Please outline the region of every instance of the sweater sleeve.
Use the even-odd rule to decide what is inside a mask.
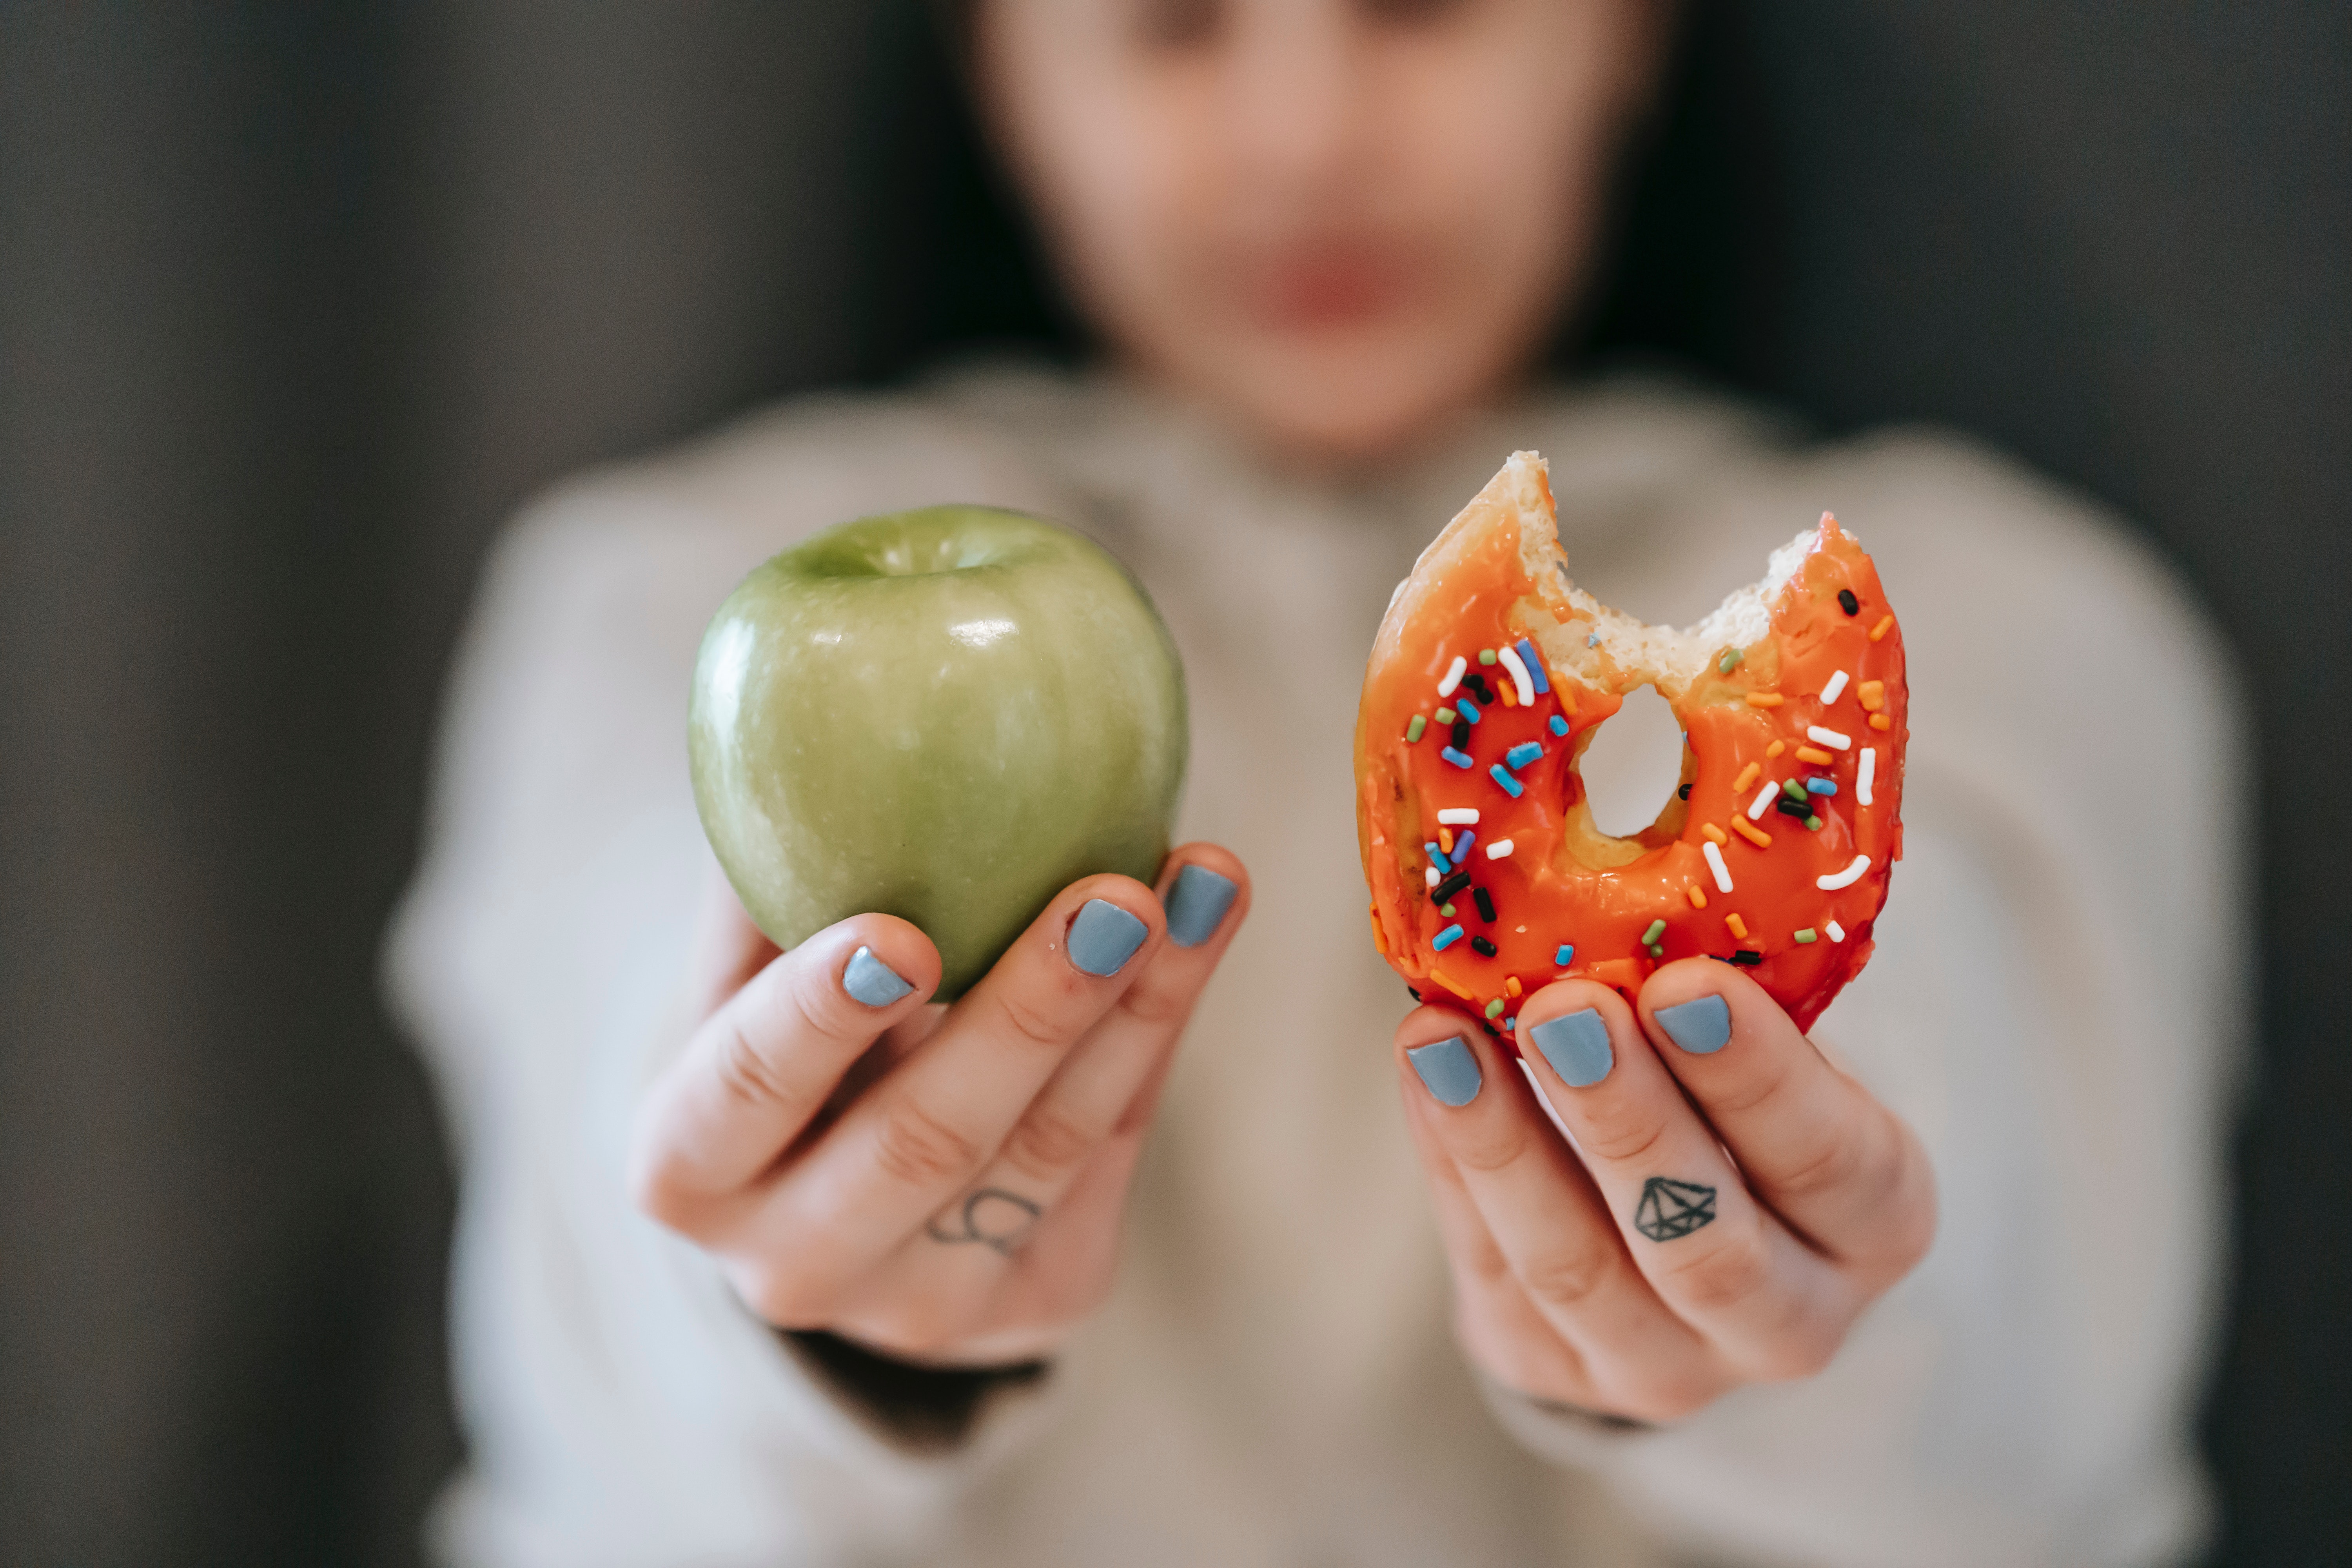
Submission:
[[[980,457],[866,417],[837,416],[735,437],[681,463],[573,487],[527,515],[495,551],[453,681],[422,869],[397,920],[387,957],[391,994],[434,1070],[463,1167],[452,1308],[456,1377],[471,1462],[442,1503],[436,1534],[445,1560],[471,1568],[896,1561],[925,1554],[961,1488],[1034,1425],[1046,1380],[1002,1378],[965,1390],[968,1417],[919,1435],[887,1408],[865,1362],[781,1336],[741,1307],[707,1256],[635,1212],[624,1189],[625,1152],[636,1099],[687,1032],[680,1002],[689,927],[704,878],[716,874],[698,826],[685,764],[685,710],[693,656],[706,618],[748,567],[817,523],[950,493],[1035,506],[1041,499]]]

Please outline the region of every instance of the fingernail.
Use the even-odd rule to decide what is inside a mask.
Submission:
[[[1549,1019],[1530,1026],[1528,1035],[1559,1077],[1570,1087],[1582,1088],[1600,1082],[1609,1073],[1614,1059],[1607,1027],[1595,1008],[1587,1008],[1579,1012]]]
[[[1149,928],[1141,920],[1117,905],[1098,898],[1085,904],[1068,928],[1067,943],[1070,961],[1082,972],[1100,978],[1114,974],[1123,966],[1148,937]]]
[[[1407,1050],[1408,1058],[1429,1092],[1441,1103],[1452,1108],[1465,1105],[1475,1098],[1482,1085],[1482,1075],[1476,1059],[1465,1038],[1457,1037]]]
[[[1730,1038],[1730,1021],[1727,1005],[1720,994],[1710,994],[1654,1011],[1654,1018],[1681,1049],[1695,1054],[1710,1054],[1723,1047]]]
[[[870,1007],[886,1007],[909,994],[915,987],[874,955],[869,947],[860,946],[853,954],[844,973],[842,986],[852,998]]]
[[[1188,864],[1181,869],[1165,903],[1169,937],[1179,946],[1188,948],[1199,945],[1213,934],[1237,896],[1237,885],[1232,879],[1197,864]]]

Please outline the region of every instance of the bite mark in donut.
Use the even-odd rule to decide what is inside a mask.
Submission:
[[[1805,1028],[1866,962],[1893,863],[1901,858],[1900,802],[1907,704],[1902,637],[1869,556],[1830,516],[1772,554],[1766,575],[1687,630],[1648,626],[1601,606],[1570,580],[1543,459],[1520,452],[1437,537],[1394,595],[1369,661],[1356,737],[1359,830],[1378,948],[1420,999],[1457,1008],[1498,1036],[1510,1033],[1517,998],[1559,977],[1593,977],[1630,998],[1657,964],[1702,954],[1744,968]],[[1681,781],[1650,826],[1627,838],[1595,827],[1576,760],[1630,691],[1647,683],[1663,695],[1685,731]]]

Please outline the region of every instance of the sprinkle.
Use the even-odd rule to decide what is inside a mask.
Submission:
[[[1475,1000],[1472,993],[1442,971],[1433,966],[1429,973],[1431,978],[1465,1000]]]
[[[1442,902],[1450,900],[1469,886],[1470,873],[1465,869],[1458,869],[1436,884],[1434,896]]]
[[[1786,743],[1782,741],[1776,739],[1770,742],[1766,751],[1767,759],[1776,759],[1787,750]]]
[[[1410,721],[1406,735],[1407,743],[1415,743],[1421,739],[1426,728],[1426,718],[1416,713]]]
[[[1505,1032],[1515,1031],[1517,1021],[1516,1016],[1506,1016],[1502,1022]]]
[[[1676,792],[1677,799],[1687,802],[1693,784],[1693,781],[1685,781],[1679,785]]]
[[[1744,949],[1735,952],[1729,962],[1736,966],[1754,966],[1762,963],[1762,955],[1758,952]]]
[[[1751,762],[1743,769],[1735,781],[1732,792],[1736,795],[1743,794],[1761,771],[1759,763]]]
[[[1442,808],[1438,813],[1438,819],[1441,824],[1452,826],[1475,825],[1479,821],[1480,816],[1478,808]]]
[[[1858,699],[1865,710],[1875,710],[1883,705],[1884,700],[1885,684],[1884,680],[1871,680],[1861,684],[1857,689]]]
[[[1725,917],[1727,926],[1736,939],[1745,940],[1748,933],[1741,916],[1736,912],[1730,912]]]
[[[1498,689],[1503,706],[1507,709],[1518,706],[1520,700],[1517,695],[1515,683],[1505,682],[1501,684]]]
[[[1475,765],[1472,758],[1458,749],[1449,745],[1440,752],[1444,760],[1462,769],[1468,770]]]
[[[1495,648],[1481,649],[1478,655],[1478,660],[1481,666],[1491,667],[1496,663],[1497,656]]]
[[[1510,858],[1515,847],[1512,839],[1506,837],[1488,844],[1486,847],[1486,855],[1491,860]]]
[[[1745,650],[1737,647],[1726,649],[1717,661],[1718,673],[1728,674],[1743,661]]]
[[[1804,928],[1792,932],[1794,941],[1801,944],[1810,944],[1815,942],[1818,939],[1816,931],[1811,928]]]
[[[1440,875],[1433,865],[1425,868],[1425,885],[1433,890],[1438,886]]]
[[[1540,660],[1529,639],[1523,637],[1517,640],[1515,651],[1530,678],[1535,694],[1547,694],[1549,690],[1549,682]]]
[[[1487,889],[1484,888],[1478,888],[1474,890],[1474,900],[1481,920],[1490,923],[1496,919],[1496,912],[1492,899]]]
[[[1727,837],[1720,827],[1712,823],[1705,823],[1701,825],[1701,832],[1712,843],[1718,846],[1728,844]]]
[[[1441,827],[1438,847],[1450,857],[1454,851],[1453,835],[1450,830]]]
[[[1742,836],[1759,847],[1769,847],[1772,841],[1769,835],[1749,825],[1748,821],[1735,817],[1732,821],[1732,826]]]
[[[1471,947],[1482,956],[1490,957],[1496,956],[1497,951],[1496,944],[1489,939],[1482,935],[1471,938]]]
[[[1801,822],[1812,816],[1812,807],[1804,802],[1806,798],[1801,795],[1797,799],[1791,799],[1785,795],[1778,796],[1773,803],[1775,809],[1782,815],[1793,817]]]
[[[1860,607],[1858,599],[1850,588],[1842,588],[1837,595],[1839,604],[1845,614],[1850,616],[1857,615]]]
[[[1599,633],[1595,631],[1588,634],[1586,645],[1589,648],[1597,647],[1601,639]]]
[[[1891,730],[1891,721],[1887,714],[1876,713],[1870,716],[1869,723],[1873,729],[1884,731]]]
[[[1894,616],[1891,613],[1885,615],[1868,634],[1869,640],[1874,643],[1880,641],[1894,624]]]
[[[1467,697],[1456,697],[1457,711],[1460,719],[1473,724],[1478,723],[1482,718],[1479,707]]]
[[[1707,905],[1706,896],[1697,884],[1692,883],[1685,886],[1685,892],[1690,902],[1695,909],[1704,910]]]
[[[1655,943],[1667,926],[1663,918],[1654,920],[1640,940],[1644,946]]]
[[[1465,936],[1464,928],[1457,922],[1450,925],[1436,934],[1433,942],[1433,950],[1442,952]]]
[[[1452,697],[1460,683],[1467,668],[1467,661],[1458,655],[1452,662],[1445,675],[1438,684],[1437,694],[1442,698]]]
[[[1816,880],[1816,887],[1823,890],[1840,890],[1855,883],[1869,868],[1871,861],[1867,855],[1857,854],[1852,863],[1842,871],[1819,877]]]
[[[1822,819],[1817,815],[1809,815],[1804,819],[1803,826],[1809,831],[1819,831],[1822,824]]]
[[[1835,781],[1828,778],[1814,777],[1805,780],[1805,787],[1808,794],[1834,796],[1838,791],[1838,786]]]
[[[1470,849],[1475,839],[1475,833],[1466,830],[1457,836],[1455,847],[1451,853],[1457,866],[1466,859]]]
[[[1759,708],[1773,708],[1781,704],[1784,700],[1782,694],[1772,692],[1750,692],[1746,695],[1745,700],[1748,705]]]
[[[1523,785],[1500,765],[1496,764],[1489,767],[1490,775],[1512,798],[1518,798],[1523,793]],[[1491,846],[1488,852],[1491,858],[1495,851]]]
[[[1819,700],[1825,704],[1834,703],[1844,689],[1848,681],[1847,672],[1842,669],[1834,672],[1832,678],[1825,684]]]
[[[1518,702],[1522,705],[1532,706],[1534,697],[1538,689],[1519,651],[1516,648],[1507,647],[1501,650],[1502,662],[1512,678],[1512,688],[1516,689]]]
[[[1845,939],[1846,934],[1841,924],[1832,918],[1825,922],[1823,929],[1833,942],[1842,943]]]
[[[1505,987],[1507,995],[1516,999],[1523,994],[1521,983],[1515,974],[1506,978]]]
[[[1491,705],[1495,700],[1493,694],[1483,676],[1475,670],[1465,677],[1465,682],[1480,703]]]
[[[1524,768],[1543,755],[1543,750],[1537,742],[1526,742],[1511,748],[1506,754],[1506,763],[1515,771]]]
[[[1456,722],[1457,715],[1451,707],[1442,706],[1435,710],[1434,717],[1440,724],[1449,726]]]
[[[1554,963],[1558,966],[1565,967],[1572,963],[1575,950],[1572,944],[1563,943],[1557,948]]]
[[[1835,761],[1831,753],[1811,746],[1804,746],[1797,749],[1796,755],[1799,761],[1815,765],[1828,765]]]
[[[1504,1004],[1502,998],[1496,998],[1490,1001],[1485,1008],[1485,1016],[1490,1019],[1499,1016],[1503,1011]]]
[[[1663,960],[1664,955],[1661,945],[1655,944],[1649,944],[1646,949],[1654,960]]]
[[[1778,784],[1767,779],[1746,811],[1748,818],[1752,821],[1759,818],[1780,793]]]
[[[1557,713],[1549,717],[1549,726],[1555,736],[1564,737],[1569,733],[1570,726],[1564,718]]]
[[[1443,875],[1451,870],[1451,862],[1447,856],[1435,842],[1424,842],[1424,847],[1433,868]]]
[[[1377,952],[1384,958],[1389,955],[1390,951],[1384,931],[1379,917],[1378,906],[1374,905],[1371,910],[1371,926]]]
[[[1456,912],[1454,904],[1449,901],[1441,905],[1439,911],[1442,917],[1450,920],[1455,918]]]
[[[1470,721],[1457,715],[1451,721],[1449,742],[1455,749],[1466,751],[1470,738]]]
[[[1734,891],[1734,883],[1717,842],[1709,841],[1702,845],[1702,854],[1719,890],[1727,895]]]
[[[1874,804],[1874,789],[1876,752],[1874,749],[1865,748],[1861,753],[1858,764],[1856,781],[1857,801],[1865,807]]]
[[[1782,793],[1794,800],[1801,802],[1805,798],[1806,790],[1800,781],[1792,777],[1782,781],[1780,786]]]
[[[1848,749],[1852,746],[1852,738],[1844,734],[1816,725],[1808,727],[1806,732],[1808,737],[1823,746],[1841,751]]]

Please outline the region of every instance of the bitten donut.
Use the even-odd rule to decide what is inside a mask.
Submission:
[[[1688,630],[1650,626],[1604,607],[1570,580],[1543,459],[1520,452],[1438,536],[1392,597],[1369,662],[1356,737],[1359,832],[1378,948],[1422,1000],[1454,1006],[1507,1035],[1521,996],[1559,977],[1590,976],[1630,996],[1659,963],[1699,954],[1744,967],[1805,1028],[1864,965],[1902,841],[1899,814],[1907,709],[1902,636],[1868,554],[1829,516],[1771,555],[1766,574]],[[1628,838],[1595,827],[1577,762],[1599,728],[1643,683],[1662,693],[1685,731],[1680,784],[1651,826]]]

